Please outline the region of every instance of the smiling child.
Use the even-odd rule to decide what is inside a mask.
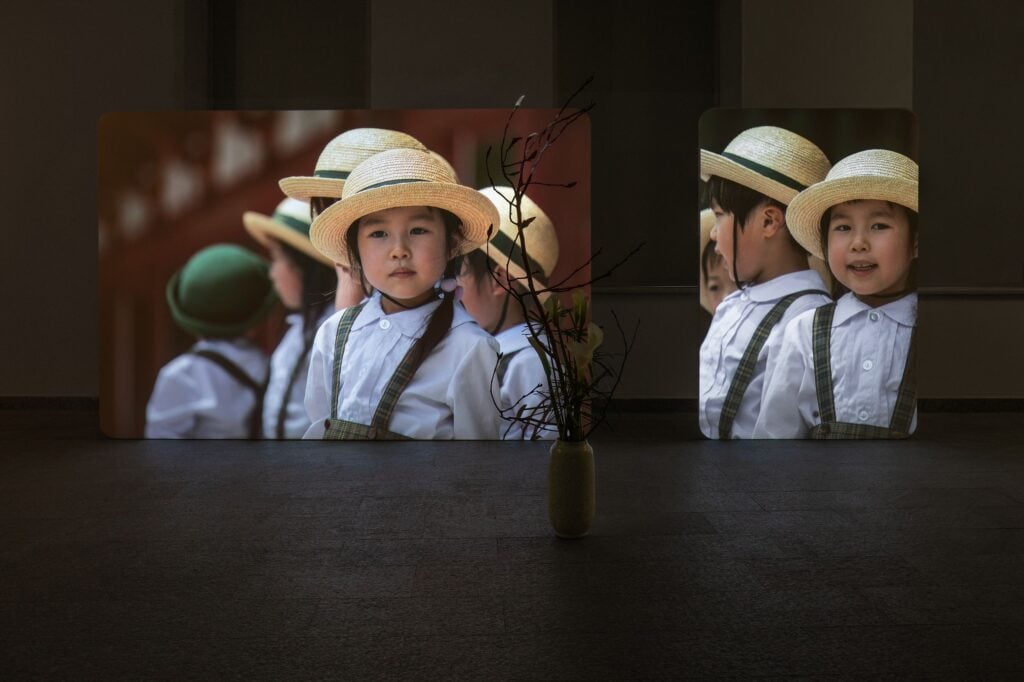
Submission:
[[[834,279],[846,292],[837,302],[796,317],[785,328],[780,349],[766,379],[762,412],[755,428],[755,437],[784,438],[901,438],[916,429],[916,390],[914,354],[917,296],[914,290],[914,268],[917,252],[918,166],[910,159],[893,151],[875,149],[856,153],[838,162],[824,181],[801,193],[790,205],[787,217],[796,240],[820,257],[825,255]]]

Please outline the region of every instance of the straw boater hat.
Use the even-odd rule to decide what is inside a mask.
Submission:
[[[291,198],[308,200],[313,197],[341,198],[345,181],[357,165],[371,156],[386,150],[398,148],[410,148],[424,150],[425,146],[413,137],[404,133],[380,128],[356,128],[342,133],[328,143],[318,158],[313,176],[297,176],[280,179],[279,185],[283,192]]]
[[[480,247],[495,264],[506,269],[513,278],[533,277],[536,288],[546,288],[548,279],[556,266],[559,254],[558,238],[552,221],[534,201],[524,194],[520,206],[523,220],[534,218],[523,230],[521,241],[518,235],[518,229],[512,218],[513,206],[509,203],[514,193],[513,188],[505,186],[483,188],[479,190],[495,207],[500,217],[499,227],[492,235],[488,243]],[[545,301],[551,292],[541,292],[540,299]],[[526,249],[525,261],[522,246],[524,241]],[[522,286],[528,287],[527,282],[521,281]]]
[[[250,235],[263,246],[269,248],[271,239],[275,239],[295,248],[303,253],[328,266],[333,266],[333,262],[314,248],[309,239],[310,219],[309,203],[291,198],[287,198],[278,204],[272,216],[268,216],[252,211],[243,213],[243,222]]]
[[[458,178],[458,175],[454,168],[446,158],[440,154],[432,150],[428,150],[429,154],[437,159],[440,164],[444,165],[446,169],[450,172],[453,177],[456,178],[456,182],[460,182]]]
[[[336,262],[346,266],[351,265],[345,238],[349,227],[361,217],[380,210],[410,206],[431,206],[447,210],[457,216],[463,225],[464,240],[458,255],[471,251],[486,241],[488,230],[499,223],[498,211],[486,198],[474,189],[458,184],[451,167],[426,151],[411,149],[394,149],[377,154],[358,166],[347,179],[340,201],[330,206],[313,221],[310,236],[314,247]]]
[[[830,170],[825,179],[800,194],[787,208],[786,218],[791,234],[806,249],[819,258],[824,258],[820,241],[820,221],[826,210],[835,205],[855,199],[866,200],[870,199],[887,201],[901,205],[917,213],[918,209],[918,165],[906,156],[889,150],[873,149],[859,152],[846,157],[840,161]]]
[[[185,266],[171,277],[166,288],[166,297],[174,320],[181,328],[195,336],[214,338],[229,338],[239,336],[253,326],[273,307],[277,299],[269,274],[269,263],[251,251],[233,244],[217,244],[201,250],[188,261]]]
[[[700,247],[699,254],[703,254],[705,248],[710,240],[710,236],[715,224],[715,218],[713,210],[709,208],[700,211]]]
[[[762,126],[745,130],[732,140],[721,154],[701,149],[701,178],[706,181],[711,175],[730,180],[761,193],[786,205],[801,191],[824,178],[830,167],[830,163],[821,149],[803,137],[784,129],[772,126]]]

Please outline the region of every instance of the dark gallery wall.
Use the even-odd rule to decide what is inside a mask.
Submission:
[[[92,3],[41,1],[5,8],[4,22],[0,22],[0,84],[6,101],[0,111],[4,134],[3,243],[0,249],[0,298],[4,319],[0,339],[0,396],[94,396],[98,394],[96,159],[97,122],[106,110],[177,108],[185,97],[185,82],[181,60],[185,18],[179,3],[167,0],[148,3],[146,13],[137,12],[138,4],[128,1]]]
[[[1024,78],[1024,5],[1010,0],[983,0],[963,4],[952,0],[917,0],[914,17],[914,105],[920,121],[922,226],[932,237],[921,245],[921,283],[937,292],[921,305],[922,337],[930,339],[920,359],[925,372],[921,390],[940,397],[1024,397],[1024,236],[1018,206],[1022,179],[1020,159],[1024,153],[1024,129],[1020,124]]]
[[[1024,148],[1017,117],[1024,60],[1024,8],[1012,2],[785,0],[731,0],[653,5],[532,0],[509,5],[456,0],[439,13],[434,5],[408,0],[270,2],[266,0],[165,0],[139,5],[111,0],[86,4],[45,0],[20,6],[0,27],[3,88],[13,103],[0,113],[7,135],[4,248],[0,250],[0,290],[6,323],[0,338],[0,396],[97,396],[98,372],[95,166],[96,122],[102,111],[210,108],[508,107],[522,93],[528,106],[547,107],[560,103],[588,74],[596,76],[588,95],[599,103],[592,116],[593,243],[614,256],[645,240],[646,248],[594,292],[596,315],[607,324],[610,310],[642,322],[640,341],[619,397],[641,399],[684,399],[696,396],[697,335],[695,210],[697,118],[711,106],[912,108],[918,113],[922,186],[922,397],[1024,397],[1023,343],[1024,237],[1015,214],[1016,162]]]

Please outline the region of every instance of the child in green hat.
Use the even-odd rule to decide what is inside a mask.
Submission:
[[[147,407],[145,433],[146,438],[259,438],[263,390],[267,374],[267,356],[245,337],[276,303],[277,298],[270,280],[268,264],[256,254],[236,245],[218,244],[200,250],[167,282],[166,295],[173,319],[180,327],[199,339],[190,350],[174,359],[160,370]]]

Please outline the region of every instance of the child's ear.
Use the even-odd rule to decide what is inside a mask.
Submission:
[[[487,279],[490,287],[490,291],[493,296],[498,296],[505,292],[505,287],[510,286],[509,275],[505,268],[501,266],[495,265],[493,271],[495,277],[488,277]]]
[[[763,222],[764,236],[769,237],[774,236],[785,224],[784,213],[776,205],[767,205],[763,211]]]

